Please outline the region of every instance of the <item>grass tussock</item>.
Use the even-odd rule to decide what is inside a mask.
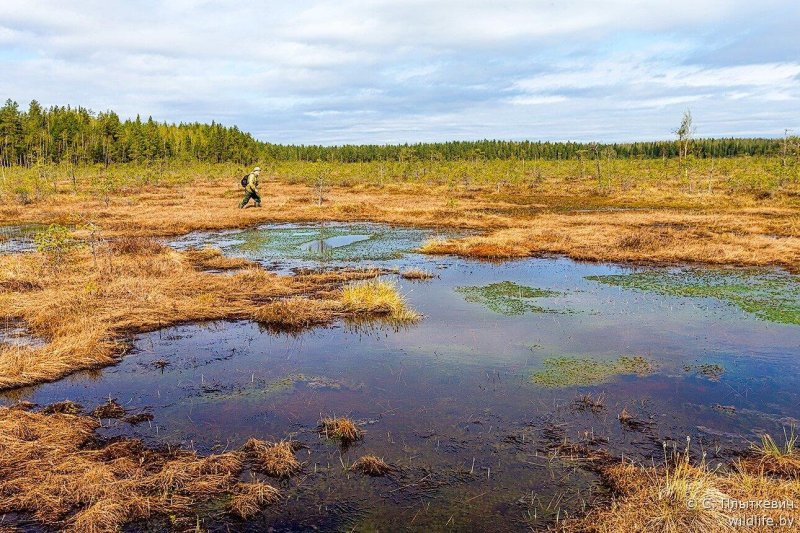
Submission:
[[[44,253],[0,256],[0,283],[10,281],[13,288],[25,287],[23,291],[0,291],[0,307],[6,320],[18,320],[26,325],[31,334],[46,341],[43,346],[16,346],[0,343],[0,390],[54,380],[77,370],[99,367],[114,363],[127,347],[123,337],[127,334],[154,330],[181,322],[226,319],[247,319],[257,315],[266,301],[303,296],[307,319],[316,305],[322,313],[331,308],[330,300],[345,282],[373,277],[373,271],[351,271],[293,276],[280,276],[250,265],[226,276],[205,272],[210,260],[229,261],[215,252],[193,251],[179,252],[136,238],[71,248],[56,260]],[[291,313],[284,313],[272,320],[297,321]],[[338,306],[339,314],[356,313]]]
[[[337,316],[338,310],[335,302],[329,301],[312,300],[305,297],[292,297],[287,299],[269,303],[261,307],[254,313],[254,317],[260,324],[280,330],[299,331],[312,327],[329,323]]]
[[[42,409],[45,414],[62,414],[79,415],[83,410],[83,406],[70,400],[64,400],[64,401],[51,404]]]
[[[116,419],[124,417],[126,413],[124,408],[113,398],[109,398],[107,402],[97,407],[91,412],[91,416],[101,419]]]
[[[350,468],[352,470],[369,476],[376,477],[384,476],[392,472],[393,468],[380,458],[374,455],[364,455],[353,463]]]
[[[236,488],[230,504],[232,511],[242,519],[248,519],[259,513],[264,507],[276,503],[280,498],[280,492],[275,488],[268,484],[257,481],[240,483]]]
[[[134,439],[103,441],[94,434],[99,425],[96,418],[59,413],[47,414],[2,407],[0,411],[0,499],[0,513],[28,513],[39,523],[60,529],[79,531],[116,531],[131,522],[153,518],[169,518],[177,529],[193,527],[201,508],[215,502],[229,501],[228,510],[233,513],[250,516],[262,507],[278,500],[278,492],[267,485],[242,483],[240,479],[244,467],[242,451],[201,457],[190,451],[172,449],[156,450],[147,448],[141,441]]]
[[[321,420],[320,424],[318,428],[319,433],[329,439],[338,440],[345,444],[354,442],[363,438],[364,433],[355,422],[348,418],[344,417],[329,417]]]
[[[519,258],[532,255],[529,249],[521,245],[506,242],[494,241],[489,237],[467,237],[469,238],[447,240],[443,239],[434,239],[424,242],[419,251],[424,254],[439,255],[458,255],[464,257],[493,260]]]
[[[242,448],[250,461],[252,469],[273,477],[286,479],[300,472],[303,467],[294,454],[298,444],[290,441],[282,441],[275,443],[269,443],[251,437]]]
[[[760,469],[771,475],[791,479],[800,479],[800,450],[797,446],[798,436],[793,427],[788,431],[784,428],[783,444],[778,443],[770,434],[763,434],[759,443],[751,444],[751,454],[741,460],[749,469]]]
[[[613,500],[608,507],[595,507],[584,517],[564,523],[563,530],[601,533],[646,532],[680,533],[690,531],[717,533],[739,531],[775,531],[762,520],[768,518],[778,524],[780,519],[793,519],[796,525],[800,519],[800,509],[796,504],[800,495],[800,479],[773,476],[763,465],[773,460],[771,455],[762,463],[735,462],[730,469],[719,466],[713,469],[705,462],[705,453],[698,464],[691,464],[687,445],[686,451],[673,453],[663,466],[640,466],[625,462],[608,463],[600,469],[604,479],[613,491]],[[748,508],[737,506],[737,502],[752,502],[756,501],[781,502],[796,502],[784,508]],[[762,519],[761,523],[746,523],[754,517]]]
[[[404,297],[400,294],[396,285],[392,282],[375,279],[352,284],[344,288],[339,299],[345,311],[359,315],[382,315],[397,322],[406,323],[411,323],[421,320],[421,315],[409,307]]]
[[[408,268],[400,271],[400,276],[405,279],[415,281],[424,281],[432,279],[437,276],[433,273],[424,269],[416,268]]]

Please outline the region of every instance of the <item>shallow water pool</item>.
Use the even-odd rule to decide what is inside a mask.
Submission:
[[[208,453],[240,446],[250,435],[272,441],[292,437],[308,446],[298,454],[305,463],[304,474],[281,484],[289,499],[239,529],[397,529],[466,529],[527,530],[580,512],[599,485],[592,474],[547,455],[562,440],[588,441],[638,460],[661,459],[664,441],[685,443],[687,435],[713,459],[726,460],[765,431],[778,435],[800,417],[800,326],[774,317],[792,316],[798,279],[776,270],[631,268],[558,259],[532,259],[495,264],[414,254],[412,250],[432,232],[367,225],[337,226],[334,230],[303,226],[196,235],[180,240],[178,246],[208,242],[231,254],[247,256],[284,271],[311,266],[323,267],[366,263],[427,269],[437,276],[428,282],[412,282],[391,274],[413,307],[425,315],[423,322],[400,330],[387,325],[342,323],[293,336],[272,333],[246,321],[185,325],[135,337],[132,351],[117,366],[6,394],[5,401],[24,399],[43,404],[68,399],[93,407],[114,396],[132,412],[151,411],[154,421],[133,426],[119,421],[104,421],[106,435],[134,434],[153,444],[176,443]],[[321,416],[347,415],[360,422],[366,431],[364,440],[346,449],[318,437],[315,428]],[[348,465],[365,453],[377,454],[399,470],[389,478],[365,478],[345,471]],[[775,301],[761,296],[776,284],[790,290],[776,312],[761,312]],[[709,276],[726,290],[665,289],[675,280],[693,286]],[[601,400],[602,408],[590,410],[576,400],[585,393]],[[624,408],[638,423],[624,426],[617,417]],[[308,244],[333,238],[338,245],[322,250]]]

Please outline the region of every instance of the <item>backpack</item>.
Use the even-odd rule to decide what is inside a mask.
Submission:
[[[248,184],[249,174],[246,174],[241,180],[241,186],[243,187],[247,187]]]

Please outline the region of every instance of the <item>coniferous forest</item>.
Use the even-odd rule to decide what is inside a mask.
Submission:
[[[247,164],[260,160],[288,161],[366,162],[384,160],[404,161],[417,160],[445,161],[470,160],[541,159],[545,160],[606,158],[629,159],[679,157],[680,147],[675,141],[667,139],[660,141],[604,144],[600,143],[512,141],[488,140],[392,145],[353,145],[331,146],[274,144],[253,139],[252,135],[237,128],[217,124],[185,123],[171,124],[150,118],[121,119],[113,110],[96,113],[82,107],[56,106],[45,108],[34,99],[25,110],[16,102],[8,99],[0,110],[0,165],[8,167],[67,162],[75,164],[120,163],[158,161],[197,161],[215,163],[229,162]],[[799,149],[797,139],[737,138],[709,139],[692,139],[691,154],[697,158],[778,155],[788,150],[794,152]]]

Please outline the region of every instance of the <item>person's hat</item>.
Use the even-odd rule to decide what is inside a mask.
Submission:
[[[253,171],[256,172],[260,172],[261,170],[261,168],[259,167],[255,167]]]

